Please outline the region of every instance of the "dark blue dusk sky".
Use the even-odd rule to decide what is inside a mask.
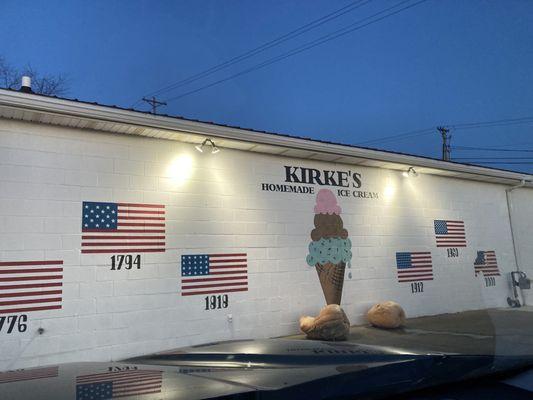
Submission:
[[[171,102],[160,112],[184,117],[353,144],[388,136],[442,125],[530,117],[532,122],[478,129],[453,129],[452,146],[533,148],[533,0],[429,0],[408,10],[262,69]],[[0,4],[0,55],[19,69],[29,64],[42,73],[65,73],[70,81],[67,97],[129,107],[144,95],[218,64],[349,4],[354,0],[279,0],[103,1],[42,1],[2,0]],[[160,96],[164,100],[226,77],[396,4],[400,1],[376,0],[300,36],[206,78]],[[400,140],[373,143],[368,146],[440,158],[440,137],[435,132]],[[533,157],[533,153],[473,152],[454,150],[451,157]],[[533,172],[533,165],[508,164],[501,167]]]

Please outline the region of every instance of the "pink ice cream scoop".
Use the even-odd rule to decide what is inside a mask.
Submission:
[[[331,190],[327,189],[321,189],[317,195],[316,204],[314,208],[315,214],[335,214],[339,215],[342,211],[340,206],[337,203],[336,197]]]

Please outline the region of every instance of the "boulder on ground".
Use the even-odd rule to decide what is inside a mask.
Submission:
[[[404,324],[406,316],[404,311],[398,303],[391,301],[384,301],[386,302],[381,302],[375,305],[368,311],[367,316],[368,321],[375,327],[391,329],[392,328],[398,328]]]
[[[330,304],[323,308],[317,317],[304,316],[300,318],[300,329],[306,334],[308,339],[335,341],[346,340],[348,336],[350,324],[346,315],[340,306],[336,304]]]

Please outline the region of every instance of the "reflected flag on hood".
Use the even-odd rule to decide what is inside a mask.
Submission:
[[[34,368],[26,369],[22,369],[10,371],[2,372],[0,374],[0,384],[32,380],[54,377],[58,377],[58,369],[57,365],[52,367]]]
[[[162,388],[162,371],[152,370],[125,370],[123,371],[112,371],[85,375],[81,375],[76,378],[76,400],[100,400],[142,395],[149,394],[160,393]]]

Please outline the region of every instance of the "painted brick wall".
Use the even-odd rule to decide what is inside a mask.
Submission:
[[[344,223],[352,243],[353,260],[346,272],[342,304],[353,324],[362,322],[364,313],[374,301],[392,299],[403,305],[409,317],[492,307],[505,306],[508,289],[505,274],[515,266],[503,186],[424,175],[407,179],[393,171],[224,150],[215,155],[197,153],[191,145],[168,141],[0,120],[0,261],[64,260],[62,309],[28,313],[27,331],[8,333],[5,323],[0,333],[0,370],[70,361],[114,360],[170,348],[219,340],[279,336],[298,332],[297,320],[302,314],[315,315],[325,303],[316,272],[306,262],[314,215],[315,195],[262,191],[261,183],[284,184],[286,165],[361,173],[362,191],[377,192],[379,199],[338,197]],[[110,271],[110,254],[81,254],[82,201],[165,204],[166,220],[166,252],[142,255],[142,268]],[[248,261],[248,291],[228,294],[229,306],[225,309],[205,311],[205,296],[180,296],[181,254],[246,253]],[[424,282],[423,292],[413,294],[410,283],[397,283],[395,252],[431,251],[434,279]],[[437,219],[464,220],[468,247],[459,249],[459,257],[448,257],[446,249],[436,247],[433,223]],[[495,277],[495,286],[487,287],[483,277],[473,275],[477,251],[495,250],[502,277]],[[532,220],[532,191],[522,190],[517,204]],[[527,240],[531,222],[521,226],[523,260],[533,257],[533,249]],[[43,335],[36,334],[39,327],[46,329]]]

